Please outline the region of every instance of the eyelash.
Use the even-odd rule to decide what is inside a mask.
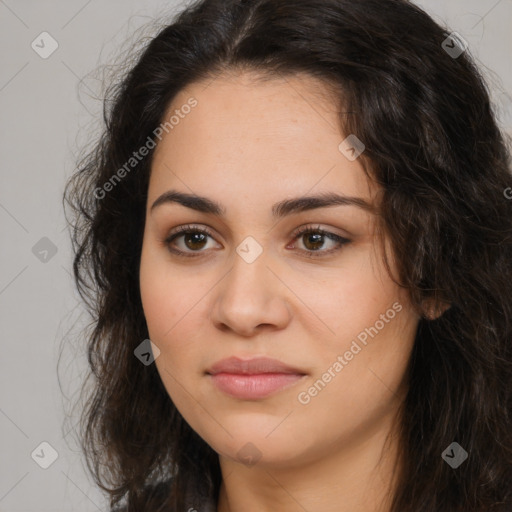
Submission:
[[[328,231],[324,230],[319,226],[304,226],[295,230],[292,235],[294,241],[298,239],[303,235],[309,233],[315,233],[320,234],[338,243],[338,247],[327,251],[320,250],[314,251],[300,250],[307,257],[316,258],[325,256],[341,250],[344,245],[348,244],[351,240]],[[186,234],[200,233],[208,236],[214,238],[211,232],[205,228],[199,228],[193,225],[185,225],[178,228],[162,241],[170,252],[181,257],[199,257],[202,251],[195,251],[189,252],[171,248],[171,243],[177,238]]]

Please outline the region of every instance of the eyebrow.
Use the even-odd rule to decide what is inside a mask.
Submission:
[[[375,207],[371,204],[361,198],[342,195],[334,193],[324,193],[322,194],[286,199],[277,203],[272,206],[272,214],[273,218],[278,219],[296,213],[321,208],[346,205],[355,206],[371,212],[375,212]],[[176,203],[191,209],[220,217],[225,217],[226,211],[224,207],[215,201],[199,195],[180,192],[173,190],[169,190],[161,195],[155,200],[150,209],[151,212],[160,205],[171,203]]]

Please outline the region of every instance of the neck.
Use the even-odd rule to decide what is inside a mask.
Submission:
[[[248,467],[222,456],[219,458],[222,475],[217,511],[222,512],[295,512],[303,510],[329,512],[389,512],[397,475],[398,463],[399,445],[392,419],[381,424],[377,430],[345,445],[333,446],[326,453],[318,454],[315,458],[303,459],[292,464],[273,464],[269,462]]]

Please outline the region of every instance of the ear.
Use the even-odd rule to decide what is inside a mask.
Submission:
[[[443,301],[437,300],[433,298],[428,298],[430,299],[425,299],[422,303],[422,309],[424,318],[431,321],[436,320],[442,316],[446,310],[450,308],[451,304]]]

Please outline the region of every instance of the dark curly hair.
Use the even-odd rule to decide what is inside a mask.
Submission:
[[[407,371],[408,392],[401,411],[402,464],[391,512],[492,512],[512,511],[512,203],[504,192],[512,185],[509,141],[499,129],[487,86],[468,50],[457,56],[446,50],[456,44],[454,37],[417,6],[405,0],[202,0],[185,8],[144,47],[124,76],[110,87],[104,104],[104,132],[67,182],[63,201],[73,212],[74,275],[79,292],[95,321],[87,337],[88,361],[95,381],[81,418],[82,447],[97,484],[110,495],[111,507],[126,499],[127,511],[184,510],[187,486],[217,497],[221,478],[217,453],[184,421],[166,392],[155,365],[142,366],[133,351],[148,335],[139,289],[139,269],[152,151],[106,193],[104,187],[142,145],[155,138],[155,132],[175,95],[189,84],[234,70],[253,70],[268,78],[306,73],[337,88],[344,114],[340,113],[340,128],[364,141],[366,149],[360,158],[366,172],[381,186],[380,218],[399,266],[398,282],[409,291],[413,303],[420,311],[425,299],[450,306],[438,319],[422,315]],[[441,458],[442,451],[455,440],[469,453],[469,460],[454,471]],[[159,500],[148,501],[148,488],[161,488],[168,482]]]

